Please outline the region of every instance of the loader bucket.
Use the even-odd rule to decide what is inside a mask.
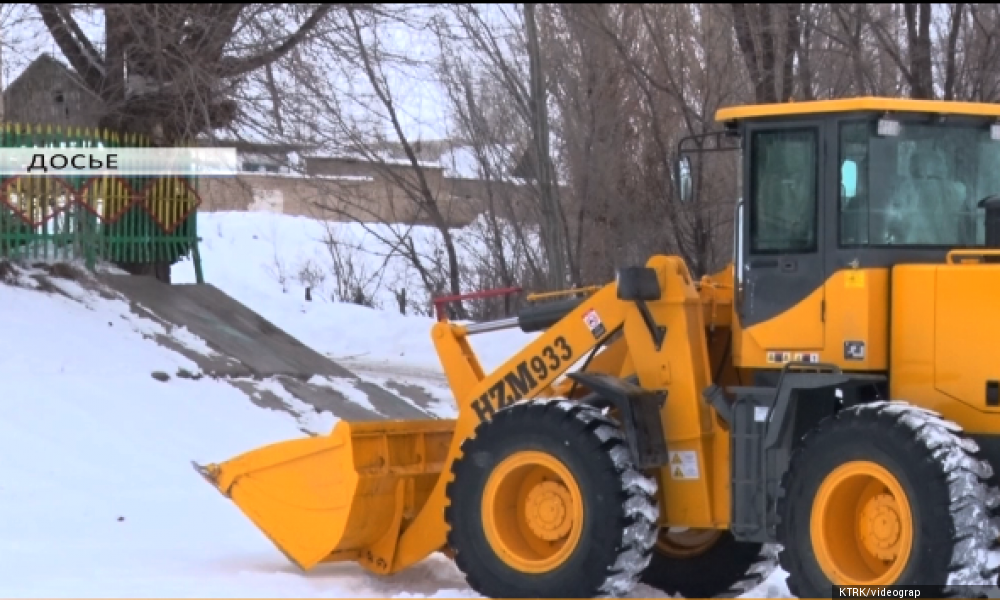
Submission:
[[[195,466],[196,470],[226,496],[298,567],[307,571],[322,562],[356,560],[375,572],[389,571],[400,531],[420,510],[434,486],[445,463],[455,424],[452,420],[339,422],[329,435],[285,441],[255,449],[217,465]]]

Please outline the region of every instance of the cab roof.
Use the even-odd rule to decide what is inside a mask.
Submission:
[[[865,111],[888,112],[908,112],[996,117],[1000,118],[1000,104],[996,104],[878,97],[858,97],[841,99],[765,104],[747,105],[723,108],[717,111],[715,119],[720,122],[784,116],[794,116],[824,113],[836,113]]]

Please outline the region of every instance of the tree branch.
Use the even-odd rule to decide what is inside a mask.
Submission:
[[[274,48],[253,56],[242,58],[225,58],[220,61],[219,74],[222,78],[235,77],[260,68],[267,64],[272,63],[280,59],[301,43],[320,22],[337,5],[331,4],[324,4],[316,9],[297,31],[292,34],[283,42]]]
[[[760,3],[758,7],[759,11],[759,25],[762,42],[761,67],[762,86],[766,95],[758,101],[767,102],[776,102],[775,73],[775,64],[776,60],[773,24],[770,5],[766,3]]]
[[[752,32],[745,3],[732,3],[733,23],[735,34],[755,91],[755,101],[760,102],[766,102],[766,93],[758,62],[757,51],[753,39]]]
[[[800,16],[801,6],[796,3],[789,3],[787,7],[787,15],[786,36],[783,61],[782,84],[782,96],[779,100],[785,103],[791,99],[794,91],[794,73],[793,69],[795,56],[800,52],[800,38],[801,34],[800,23]]]
[[[102,94],[106,73],[103,61],[92,44],[86,37],[70,13],[67,5],[55,4],[35,4],[43,22],[64,55],[89,88],[95,93]]]
[[[207,23],[199,27],[199,35],[192,36],[182,49],[182,55],[191,56],[196,56],[201,60],[214,62],[221,59],[226,43],[231,40],[241,14],[250,4],[215,4],[210,6],[209,14],[205,15]]]
[[[963,17],[964,3],[955,3],[952,15],[952,20],[947,43],[944,90],[944,99],[949,101],[954,99],[954,92],[956,76],[956,51],[958,39],[962,24]]]

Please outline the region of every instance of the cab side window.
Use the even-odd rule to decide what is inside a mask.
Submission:
[[[752,253],[808,253],[817,251],[817,159],[818,135],[815,129],[790,130],[754,132],[751,137],[752,145],[750,223],[750,245]]]

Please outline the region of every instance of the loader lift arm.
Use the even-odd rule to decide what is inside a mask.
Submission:
[[[446,469],[461,455],[461,443],[473,437],[476,427],[523,400],[566,397],[553,383],[579,361],[620,331],[633,363],[629,373],[610,373],[600,379],[579,374],[570,379],[590,390],[589,402],[602,400],[631,409],[631,420],[639,428],[624,432],[632,455],[645,467],[661,466],[666,460],[665,426],[671,407],[661,408],[667,392],[676,388],[685,400],[674,408],[678,413],[675,436],[683,447],[702,448],[712,427],[708,406],[698,395],[709,382],[710,370],[704,336],[704,307],[685,264],[679,258],[656,256],[643,267],[621,270],[617,282],[608,284],[588,297],[532,309],[516,319],[464,326],[445,322],[436,323],[431,334],[459,409]],[[446,544],[442,533],[437,533],[446,502],[445,477],[441,477],[420,515],[402,532],[393,570],[401,569]],[[538,337],[487,376],[468,341],[469,335],[517,326],[525,330],[543,330]],[[715,498],[714,506],[704,506],[701,520],[722,523],[728,522],[728,498]],[[705,501],[714,491],[706,479],[676,484],[691,486]],[[635,375],[637,384],[631,386],[617,375]],[[700,470],[708,469],[710,453],[700,458]],[[664,342],[673,330],[677,343]]]
[[[600,289],[590,297],[566,299],[524,309],[515,318],[465,326],[440,323],[434,336],[438,351],[462,412],[463,397],[481,422],[491,418],[498,411],[528,398],[561,396],[553,383],[583,357],[589,354],[582,370],[568,375],[575,387],[580,384],[592,392],[579,401],[596,407],[616,409],[624,428],[633,462],[641,469],[663,466],[667,457],[666,442],[659,415],[668,395],[665,390],[648,390],[640,387],[634,377],[629,380],[605,373],[584,373],[587,364],[608,340],[622,329],[627,312],[622,308],[634,303],[657,351],[662,347],[667,329],[657,323],[646,303],[661,299],[660,285],[655,270],[647,267],[633,267],[620,270],[617,282]],[[536,341],[490,375],[485,376],[467,340],[467,336],[517,327],[526,333],[545,332]]]

